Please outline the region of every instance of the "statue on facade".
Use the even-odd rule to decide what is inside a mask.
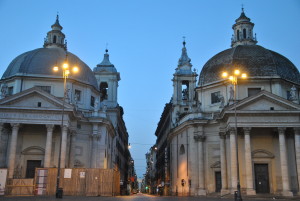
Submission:
[[[94,106],[94,112],[97,112],[98,110],[99,102],[98,97],[95,101]]]
[[[5,98],[8,94],[8,87],[5,81],[4,83],[2,83],[1,87],[1,91],[0,98]]]
[[[220,94],[218,98],[219,98],[220,102],[220,107],[218,108],[224,108],[225,100],[224,101],[224,96]]]
[[[78,108],[78,104],[79,94],[74,93],[76,94],[74,96],[74,100],[75,110],[79,109]]]
[[[293,85],[290,91],[290,95],[289,100],[293,101],[297,100],[296,94],[296,90],[297,90],[295,86]]]
[[[197,102],[197,110],[198,112],[202,112],[202,104],[199,100],[199,102]]]

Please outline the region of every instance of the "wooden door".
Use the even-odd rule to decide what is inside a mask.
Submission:
[[[270,193],[269,183],[269,179],[268,164],[255,164],[254,167],[255,175],[255,179],[256,193]]]

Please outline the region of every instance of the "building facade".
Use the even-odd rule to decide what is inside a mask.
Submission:
[[[172,195],[205,195],[217,192],[222,195],[233,194],[237,189],[238,181],[241,185],[242,194],[253,195],[262,193],[289,196],[299,194],[300,172],[300,123],[299,116],[300,112],[299,97],[300,78],[298,70],[295,65],[282,55],[258,45],[253,30],[254,25],[242,10],[241,14],[232,27],[234,32],[231,42],[231,47],[213,56],[203,67],[199,76],[192,69],[191,59],[187,56],[186,42],[183,43],[182,53],[173,77],[173,90],[170,130],[167,134],[167,146],[170,151],[169,155],[170,171],[170,187]],[[248,74],[246,79],[237,78],[237,82],[234,83],[222,77],[223,72],[233,73],[237,69]],[[165,140],[162,138],[157,140],[157,144],[161,144]],[[167,115],[165,120],[159,122],[167,122]],[[199,77],[198,84],[195,80]]]
[[[78,57],[67,50],[67,44],[58,17],[44,40],[44,47],[26,52],[18,56],[9,64],[0,81],[1,88],[0,111],[0,167],[8,169],[8,178],[33,178],[35,167],[57,167],[60,158],[60,168],[77,168],[75,167],[114,169],[119,170],[126,190],[128,164],[131,158],[128,148],[128,135],[123,117],[123,108],[117,103],[118,83],[120,79],[120,74],[109,60],[108,49],[104,55],[103,61],[92,70],[82,61]],[[61,70],[65,61],[69,66],[69,70],[75,66],[79,69],[77,73]],[[58,68],[58,72],[53,71],[54,66]]]

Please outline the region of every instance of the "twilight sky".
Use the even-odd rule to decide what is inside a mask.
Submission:
[[[57,12],[59,13],[60,21],[68,43],[68,51],[74,53],[92,69],[102,61],[107,43],[110,56],[110,61],[114,64],[121,76],[118,91],[118,102],[124,109],[124,118],[130,138],[128,142],[132,144],[131,153],[135,161],[137,174],[140,178],[145,172],[145,154],[155,142],[156,138],[154,134],[165,104],[170,101],[172,94],[172,77],[181,53],[183,36],[186,37],[188,55],[192,61],[193,67],[200,73],[203,65],[213,56],[223,50],[230,48],[231,37],[233,33],[232,26],[241,13],[241,5],[244,5],[246,15],[255,24],[254,31],[257,35],[258,45],[277,52],[291,60],[300,69],[300,0],[182,0],[61,0],[0,0],[0,18],[1,26],[0,37],[1,41],[0,52],[0,77],[9,64],[15,57],[27,51],[42,47],[47,32],[51,30],[51,26],[55,21]]]

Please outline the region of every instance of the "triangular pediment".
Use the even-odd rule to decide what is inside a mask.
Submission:
[[[253,96],[246,98],[241,101],[237,103],[236,108],[237,110],[242,111],[285,111],[292,110],[290,111],[300,110],[300,105],[276,95],[266,91],[261,91],[261,92]],[[227,110],[234,110],[234,105],[230,105]]]
[[[63,106],[63,101],[56,97],[40,89],[40,88],[35,87],[24,91],[0,100],[0,106],[1,108],[26,109],[37,109],[50,110],[61,109]],[[74,107],[66,102],[64,106],[66,110],[67,109],[71,109]]]

